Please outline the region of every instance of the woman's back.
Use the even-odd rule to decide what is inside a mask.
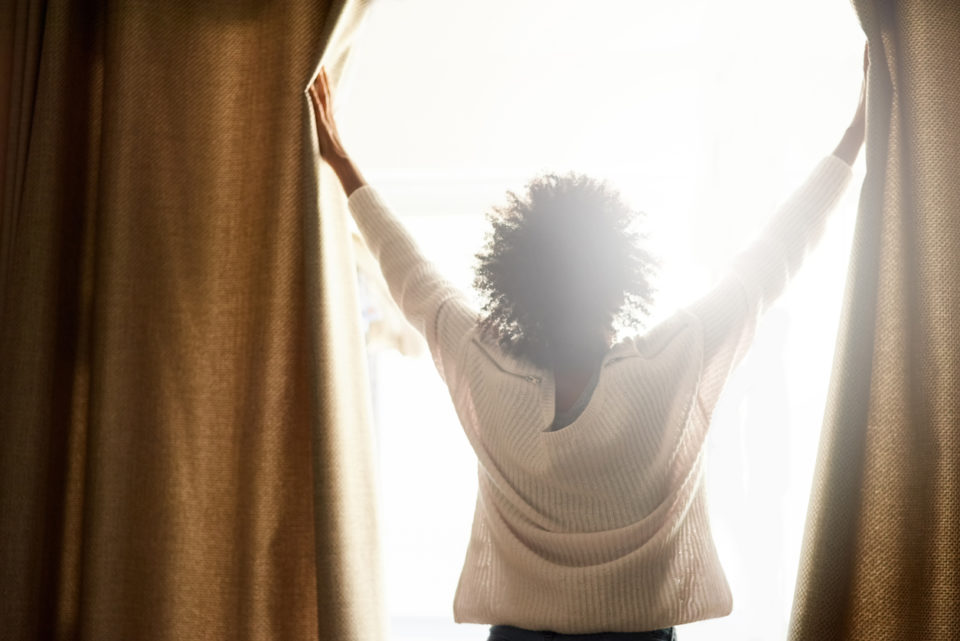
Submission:
[[[502,621],[527,628],[574,632],[595,630],[628,631],[661,628],[682,621],[721,615],[729,611],[730,595],[712,544],[700,482],[702,442],[708,419],[696,397],[703,359],[698,319],[682,311],[642,338],[619,343],[604,357],[594,392],[579,418],[561,429],[549,432],[555,413],[554,375],[502,353],[493,342],[473,336],[464,349],[462,376],[448,383],[462,423],[479,460],[479,494],[471,539],[454,606],[457,621]],[[693,571],[699,578],[695,587],[688,579]]]

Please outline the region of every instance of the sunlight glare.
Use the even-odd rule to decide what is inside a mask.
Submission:
[[[853,113],[860,86],[863,38],[850,5],[832,0],[795,3],[754,0],[658,2],[616,1],[580,2],[383,0],[373,4],[338,93],[338,115],[343,139],[370,182],[382,192],[426,252],[458,287],[471,290],[473,256],[484,241],[484,214],[538,173],[579,171],[611,181],[633,206],[646,212],[663,264],[655,319],[662,317],[704,292],[820,158],[831,152]],[[677,633],[683,641],[712,638],[784,638],[836,328],[856,198],[851,188],[823,244],[758,333],[752,353],[730,385],[713,418],[708,485],[715,538],[736,599],[733,616],[686,626]],[[387,352],[375,356],[388,603],[395,639],[485,638],[483,628],[452,625],[451,604],[469,534],[476,483],[476,463],[428,356],[415,361]],[[854,184],[863,178],[858,164]]]

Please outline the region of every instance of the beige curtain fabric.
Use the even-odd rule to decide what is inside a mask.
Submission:
[[[854,3],[869,39],[871,64],[868,87],[867,176],[862,195],[844,313],[797,587],[790,639],[799,640],[883,641],[909,639],[956,640],[960,626],[960,286],[960,8],[952,0],[897,2],[858,0]]]
[[[69,0],[11,1],[0,12],[0,527],[0,635],[5,639],[380,639],[383,633],[368,404],[343,197],[318,165],[306,88],[322,57],[337,77],[363,3],[232,0],[175,2]]]

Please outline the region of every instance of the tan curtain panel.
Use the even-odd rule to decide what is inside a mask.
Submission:
[[[383,633],[368,402],[343,197],[319,167],[306,88],[322,58],[337,77],[363,3],[233,0],[182,2],[67,0],[11,0],[0,11],[0,465],[0,637],[6,640],[380,639]]]
[[[845,305],[799,575],[791,631],[793,640],[877,641],[911,639],[956,640],[960,631],[960,264],[960,7],[952,0],[896,2],[857,0],[855,4],[870,45],[867,124],[867,175],[862,194]]]

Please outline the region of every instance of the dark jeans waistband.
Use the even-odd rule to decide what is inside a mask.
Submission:
[[[534,631],[507,625],[493,625],[490,629],[490,635],[487,641],[676,641],[675,628],[670,628],[641,632],[611,632],[584,634],[565,634],[548,631]]]

